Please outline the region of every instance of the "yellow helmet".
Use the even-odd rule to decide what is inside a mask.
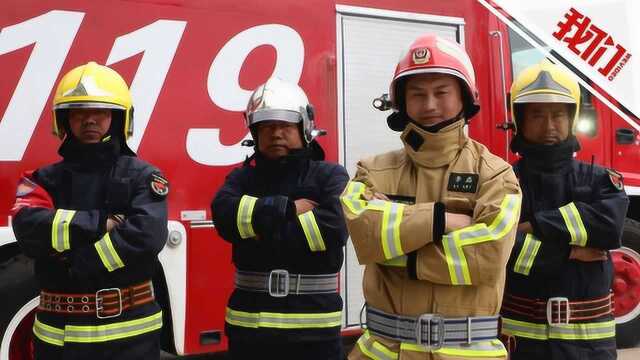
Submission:
[[[61,79],[56,90],[53,102],[53,133],[61,139],[65,137],[66,133],[64,122],[67,118],[68,109],[75,108],[99,108],[123,111],[122,131],[123,139],[127,140],[133,133],[133,112],[132,101],[129,89],[123,78],[115,71],[107,67],[93,62],[89,62],[70,71]]]
[[[579,115],[580,101],[580,86],[571,73],[545,59],[541,63],[530,66],[518,74],[511,87],[510,94],[511,94],[510,101],[511,111],[514,121],[515,128],[514,135],[517,131],[517,127],[522,114],[517,105],[529,103],[562,103],[571,104],[575,106],[572,122],[571,131],[575,135],[575,129]]]

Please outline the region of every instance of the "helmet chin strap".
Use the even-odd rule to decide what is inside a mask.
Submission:
[[[437,132],[443,128],[460,120],[464,118],[464,110],[461,110],[457,115],[453,117],[430,126],[426,126],[419,123],[410,118],[410,122],[411,122],[425,131],[433,133]]]

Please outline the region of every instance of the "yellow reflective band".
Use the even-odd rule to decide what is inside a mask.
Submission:
[[[566,324],[550,326],[546,324],[533,323],[505,318],[503,318],[503,323],[502,330],[505,334],[540,340],[553,339],[576,340],[595,340],[615,337],[615,320],[600,322],[588,323]]]
[[[380,343],[371,338],[369,331],[366,330],[360,338],[358,339],[357,344],[360,351],[365,355],[374,360],[394,360],[398,359],[398,354],[390,350]]]
[[[350,181],[347,186],[347,188],[343,196],[339,197],[343,203],[353,214],[358,215],[364,211],[366,207],[366,201],[362,199],[362,195],[365,191],[365,186],[362,182]]]
[[[253,313],[234,310],[227,307],[225,321],[232,325],[251,328],[258,328],[262,327],[267,328],[293,329],[316,328],[323,328],[336,327],[341,325],[342,313],[341,311],[326,313],[277,313],[265,312]]]
[[[299,215],[298,214],[298,218],[308,243],[310,250],[314,252],[319,251],[326,251],[326,247],[324,241],[312,210],[311,210]]]
[[[503,357],[507,356],[507,351],[501,341],[497,339],[494,340],[477,342],[471,344],[451,345],[447,345],[437,350],[432,351],[428,350],[425,346],[411,343],[401,343],[400,347],[401,351],[427,352],[431,352],[440,354],[453,356],[476,357],[480,358],[485,357]]]
[[[258,198],[246,195],[243,195],[240,201],[238,209],[237,218],[237,225],[241,239],[245,239],[255,237],[256,235],[251,222],[253,210],[256,202]]]
[[[64,330],[47,325],[40,322],[36,315],[33,327],[33,332],[36,337],[42,341],[52,345],[60,346],[64,346]]]
[[[587,232],[577,208],[573,202],[572,202],[560,208],[558,208],[565,222],[566,227],[570,234],[571,238],[570,244],[584,247],[586,245],[588,237]]]
[[[402,221],[402,217],[404,208],[403,204],[385,201],[384,204],[383,216],[381,228],[381,239],[383,251],[386,260],[392,259],[400,256],[404,254],[401,244],[400,237],[400,225]]]
[[[549,338],[555,339],[574,340],[594,340],[615,337],[615,320],[610,320],[610,321],[594,323],[583,323],[554,326],[550,326],[549,334]]]
[[[407,256],[405,255],[401,255],[403,256],[396,257],[385,261],[381,263],[380,264],[380,265],[387,266],[402,267],[406,267],[407,265]]]
[[[522,337],[540,340],[544,340],[548,339],[547,324],[540,324],[511,319],[502,317],[502,333],[509,335],[519,336]]]
[[[41,340],[53,345],[62,346],[66,343],[96,343],[109,341],[132,337],[157,330],[162,328],[162,310],[157,313],[143,318],[101,325],[91,326],[66,325],[64,329],[57,328],[42,323],[36,318],[33,329],[35,335]]]
[[[522,274],[528,276],[533,265],[535,259],[539,250],[541,243],[533,234],[527,233],[525,237],[524,243],[518,256],[514,266],[514,272]]]
[[[70,249],[69,230],[69,226],[76,212],[77,211],[71,210],[59,209],[56,210],[52,224],[52,231],[51,236],[52,246],[56,251],[61,252]]]
[[[94,246],[103,264],[108,271],[111,272],[120,268],[125,267],[123,262],[116,251],[110,238],[109,233],[106,233],[101,240],[94,243]]]
[[[516,222],[521,202],[521,196],[514,194],[506,194],[500,206],[500,211],[493,221],[489,226],[483,223],[475,224],[471,226],[460,229],[443,236],[442,241],[445,257],[448,267],[452,284],[455,285],[471,285],[471,278],[467,261],[462,248],[465,246],[490,241],[498,240],[507,234],[513,227]]]

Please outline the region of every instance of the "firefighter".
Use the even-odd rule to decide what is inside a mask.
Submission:
[[[498,338],[499,319],[506,265],[514,240],[521,199],[520,190],[511,167],[481,144],[467,137],[463,126],[480,110],[473,66],[467,54],[457,43],[429,34],[417,38],[398,63],[390,88],[390,97],[383,96],[373,102],[379,109],[394,108],[386,122],[392,130],[399,131],[404,148],[360,161],[355,176],[341,197],[348,228],[360,263],[366,266],[364,274],[364,296],[366,300],[366,328],[350,355],[349,359],[454,359],[479,358],[506,359],[507,352]]]
[[[36,359],[157,359],[160,355],[159,341],[162,324],[162,312],[155,300],[151,279],[157,268],[157,255],[164,245],[167,237],[167,216],[166,197],[169,191],[168,182],[158,169],[139,159],[125,142],[132,135],[133,107],[128,87],[120,75],[110,68],[90,62],[72,70],[61,79],[53,99],[53,132],[63,141],[58,151],[63,160],[25,173],[18,185],[12,225],[18,243],[25,254],[35,259],[35,274],[41,289],[33,330]]]
[[[323,161],[324,153],[314,138],[325,131],[315,128],[314,111],[304,92],[298,85],[272,77],[252,93],[245,114],[246,124],[252,135],[255,152],[241,167],[233,170],[213,200],[212,211],[217,230],[223,239],[232,244],[233,261],[236,267],[235,288],[228,302],[225,327],[229,342],[229,352],[232,359],[343,359],[340,331],[342,303],[338,290],[339,279],[338,274],[343,261],[343,247],[348,237],[340,205],[339,197],[348,180],[348,174],[342,166]]]
[[[575,134],[580,108],[580,86],[570,74],[558,66],[545,60],[522,71],[511,86],[511,105],[516,131],[510,146],[521,158],[514,166],[524,194],[523,205],[515,244],[508,266],[507,282],[502,310],[504,334],[516,337],[513,359],[595,359],[616,359],[615,327],[611,290],[614,272],[609,250],[619,247],[628,201],[623,188],[622,176],[613,170],[575,160],[572,155],[581,148]]]

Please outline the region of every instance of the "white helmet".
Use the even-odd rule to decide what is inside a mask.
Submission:
[[[252,94],[249,100],[245,114],[246,126],[252,130],[252,126],[262,121],[276,120],[292,123],[301,123],[302,137],[308,145],[315,137],[326,134],[325,130],[315,129],[314,111],[304,91],[296,84],[290,83],[276,77],[272,77],[265,83],[257,88]]]

